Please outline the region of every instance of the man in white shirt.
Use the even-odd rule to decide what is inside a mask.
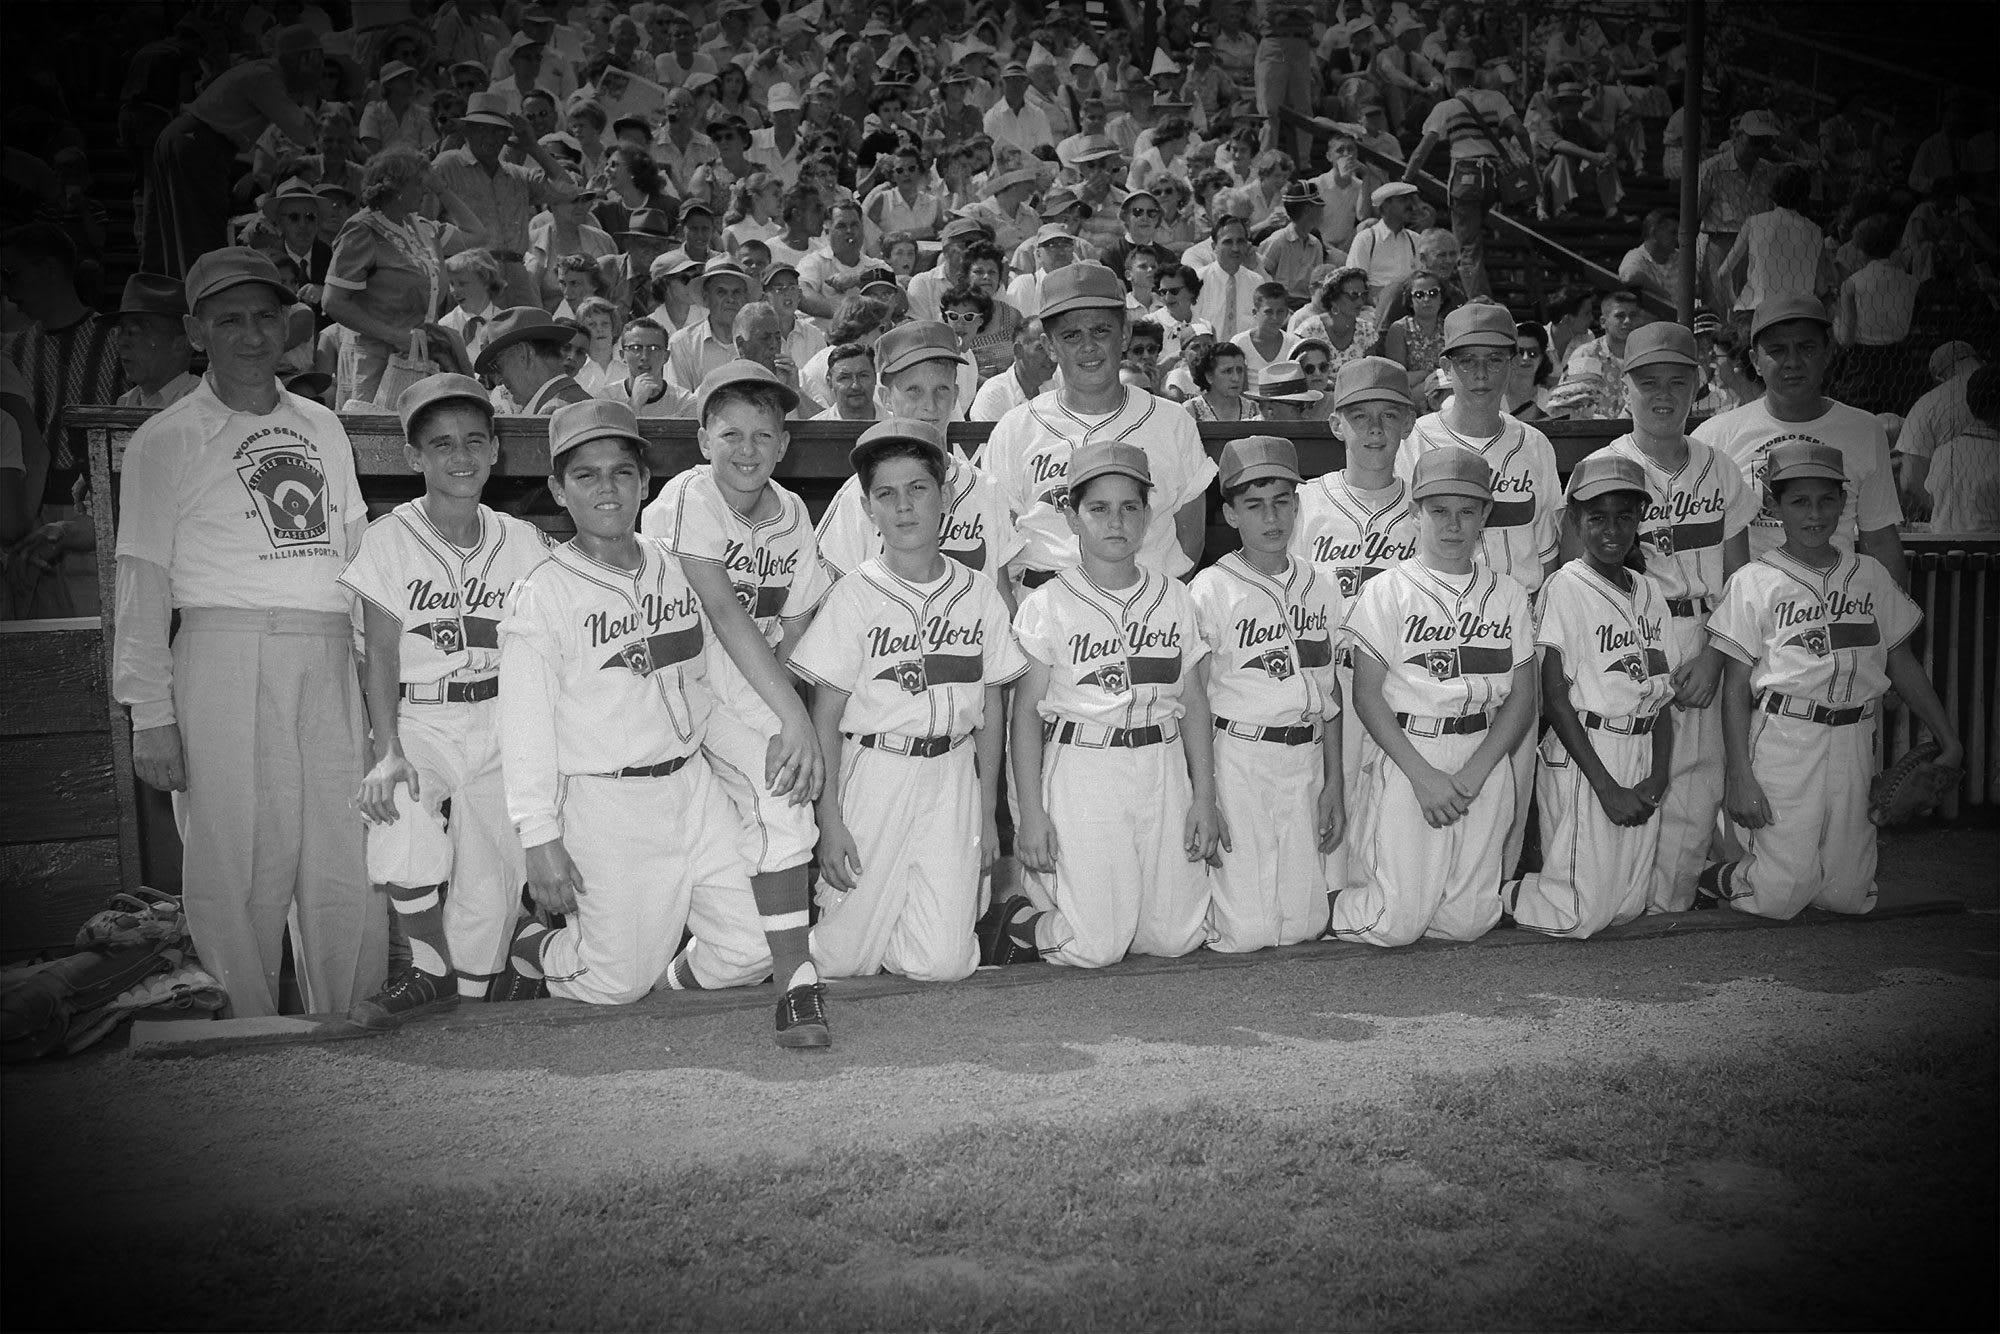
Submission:
[[[1371,201],[1380,216],[1356,230],[1348,254],[1348,263],[1367,271],[1370,300],[1377,303],[1378,313],[1385,313],[1387,300],[1397,284],[1416,269],[1418,261],[1417,237],[1405,226],[1411,200],[1418,194],[1416,186],[1400,181],[1380,185],[1372,192]]]
[[[851,201],[842,201],[831,208],[825,246],[808,254],[798,265],[801,287],[800,306],[807,314],[823,320],[832,318],[840,298],[857,290],[861,274],[872,266],[862,252],[864,226],[861,208]]]
[[[912,277],[906,289],[911,319],[923,321],[938,321],[943,319],[941,300],[943,293],[966,282],[966,253],[972,242],[993,240],[992,233],[980,223],[968,218],[957,218],[946,224],[941,233],[941,254],[936,266]]]
[[[738,358],[734,326],[738,314],[750,299],[752,280],[739,263],[725,256],[715,255],[704,265],[701,284],[702,300],[708,311],[707,319],[690,324],[671,336],[667,368],[669,378],[683,391],[695,394],[708,373]]]
[[[832,401],[814,420],[873,421],[877,418],[875,351],[868,343],[849,343],[830,349],[826,361],[826,380]]]
[[[1863,551],[1880,561],[1901,586],[1908,584],[1908,570],[1897,527],[1902,520],[1885,432],[1874,415],[1824,397],[1821,390],[1834,351],[1830,318],[1815,297],[1794,295],[1768,301],[1755,312],[1751,328],[1752,360],[1767,389],[1762,398],[1704,421],[1692,435],[1737,463],[1751,489],[1761,492],[1768,450],[1777,442],[1804,440],[1840,449],[1845,477],[1845,505],[1833,542],[1844,549]],[[1783,543],[1784,531],[1776,515],[1767,508],[1750,525],[1750,556],[1754,561]]]
[[[1016,277],[1009,286],[1005,299],[1018,310],[1025,312],[1039,309],[1041,301],[1041,284],[1048,275],[1076,262],[1076,238],[1059,224],[1051,222],[1045,225],[1034,239],[1035,268]]]
[[[1976,420],[1967,403],[1967,386],[1971,376],[1985,364],[1970,343],[1954,340],[1938,346],[1931,355],[1928,368],[1935,385],[1913,403],[1895,440],[1894,453],[1902,458],[1900,486],[1905,512],[1919,518],[1931,508],[1926,481],[1933,456],[1942,445],[1968,430]]]
[[[1217,259],[1197,272],[1201,290],[1193,306],[1195,316],[1213,325],[1220,340],[1227,341],[1252,326],[1256,290],[1267,277],[1249,261],[1252,253],[1247,224],[1242,218],[1226,214],[1212,225],[1210,237]]]
[[[193,350],[184,327],[186,308],[183,282],[161,275],[135,274],[127,281],[117,315],[116,351],[126,380],[134,386],[118,398],[117,407],[162,408],[180,399],[202,383],[189,371]]]
[[[675,15],[670,28],[670,47],[656,56],[654,62],[654,80],[670,89],[682,88],[691,73],[717,74],[717,66],[712,56],[696,48],[697,33],[693,25],[680,15]]]
[[[1643,224],[1642,243],[1624,255],[1618,270],[1619,281],[1656,295],[1670,303],[1677,301],[1678,217],[1667,209],[1654,209],[1647,214]]]
[[[1028,103],[1027,96],[1029,86],[1027,68],[1018,62],[1008,64],[1003,71],[1003,98],[985,115],[984,130],[997,146],[1010,145],[1031,156],[1035,147],[1055,144],[1054,133],[1048,117],[1039,107]]]
[[[1357,140],[1342,131],[1334,136],[1329,145],[1330,169],[1313,180],[1324,202],[1318,232],[1329,248],[1345,253],[1349,249],[1358,226],[1373,214],[1371,191],[1381,183],[1379,175],[1360,163]]]
[[[1045,341],[1039,318],[1027,318],[1017,326],[1013,338],[1014,361],[1008,369],[989,378],[978,390],[969,413],[970,420],[997,422],[1016,406],[1031,401],[1045,389],[1053,387],[1056,366]]]
[[[364,772],[362,703],[352,655],[349,599],[337,581],[367,522],[349,440],[333,412],[284,391],[277,378],[287,310],[295,298],[268,257],[246,248],[224,248],[198,257],[185,280],[190,336],[210,357],[202,386],[142,424],[126,450],[120,487],[113,694],[131,710],[134,773],[149,786],[174,794],[184,836],[184,907],[202,965],[224,985],[235,1018],[276,1015],[287,926],[309,1013],[342,1013],[381,984],[386,974],[387,913],[367,880],[362,824],[351,806]]]

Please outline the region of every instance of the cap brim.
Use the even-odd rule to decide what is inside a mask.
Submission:
[[[479,112],[469,114],[459,118],[455,123],[461,125],[482,125],[511,130],[513,126],[507,121],[491,113]]]
[[[1433,480],[1412,489],[1411,500],[1418,501],[1435,496],[1456,495],[1491,502],[1493,498],[1490,488],[1480,487],[1477,483],[1457,478],[1444,478]]]
[[[1262,402],[1279,402],[1306,405],[1318,403],[1327,395],[1322,391],[1306,390],[1300,392],[1285,394],[1260,394],[1245,392],[1243,396]]]
[[[1586,501],[1606,494],[1625,493],[1637,495],[1643,500],[1650,501],[1650,493],[1624,479],[1610,477],[1575,485],[1566,493],[1569,501]]]
[[[1766,330],[1779,324],[1801,320],[1816,323],[1828,329],[1833,327],[1833,320],[1825,315],[1806,312],[1790,312],[1776,315],[1769,319],[1753,324],[1749,336],[1753,343]]]
[[[1267,462],[1247,466],[1240,472],[1221,480],[1220,485],[1225,490],[1242,485],[1269,480],[1282,480],[1303,485],[1303,478],[1297,471],[1279,463]]]
[[[1114,309],[1122,312],[1127,309],[1125,302],[1105,297],[1078,295],[1039,310],[1036,317],[1045,320],[1061,314],[1088,309]]]
[[[297,301],[296,291],[281,281],[253,276],[235,276],[211,284],[199,292],[190,295],[189,305],[191,310],[195,309],[201,301],[240,286],[254,284],[269,287],[277,293],[282,303],[290,305]]]
[[[1414,410],[1415,402],[1410,396],[1384,386],[1370,386],[1356,390],[1344,397],[1337,399],[1334,406],[1336,410],[1369,402],[1391,402]]]
[[[645,449],[649,443],[642,435],[614,428],[604,428],[551,447],[550,453],[551,467],[563,455],[587,444],[604,439],[617,439],[632,442]]]
[[[1767,487],[1774,483],[1783,481],[1816,479],[1833,481],[1845,485],[1847,481],[1844,473],[1828,465],[1801,463],[1790,466],[1779,473],[1766,473],[1763,484]]]
[[[851,448],[849,456],[850,465],[858,476],[863,461],[886,448],[894,446],[914,446],[923,450],[942,463],[948,458],[946,450],[934,440],[913,434],[880,435],[865,442],[859,442]]]
[[[1148,486],[1152,485],[1152,479],[1133,467],[1129,467],[1122,464],[1106,464],[1071,477],[1068,482],[1068,489],[1071,495],[1088,483],[1100,477],[1111,475],[1125,476]]]
[[[1622,370],[1627,374],[1654,365],[1675,365],[1693,369],[1699,369],[1699,363],[1693,358],[1672,349],[1663,348],[1641,354],[1625,363]]]
[[[897,373],[905,369],[931,361],[950,361],[959,365],[968,364],[969,359],[961,354],[931,347],[913,349],[894,359],[883,362],[878,369],[878,377]]]
[[[1474,347],[1485,347],[1504,348],[1512,352],[1516,346],[1516,340],[1514,335],[1503,334],[1496,330],[1478,330],[1463,335],[1447,343],[1442,350],[1445,354],[1465,348]]]

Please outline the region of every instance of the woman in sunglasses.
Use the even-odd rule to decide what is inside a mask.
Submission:
[[[1549,394],[1557,380],[1553,361],[1548,352],[1549,335],[1540,323],[1523,322],[1516,325],[1516,352],[1510,367],[1503,402],[1503,411],[1519,420],[1532,422],[1550,419],[1547,405]]]
[[[1440,276],[1427,270],[1419,270],[1403,281],[1400,291],[1392,297],[1388,308],[1389,322],[1383,334],[1383,355],[1403,365],[1414,383],[1429,375],[1437,366],[1442,354],[1443,342],[1442,323],[1447,305],[1443,280]]]
[[[1376,314],[1369,302],[1366,271],[1355,265],[1332,269],[1317,289],[1314,300],[1293,315],[1287,331],[1303,339],[1323,340],[1331,351],[1331,371],[1368,355],[1377,338]]]
[[[930,173],[922,154],[915,146],[905,143],[879,165],[889,178],[869,192],[862,208],[868,225],[868,241],[871,247],[878,245],[881,235],[905,231],[920,240],[936,240],[944,218],[943,201],[930,188]]]

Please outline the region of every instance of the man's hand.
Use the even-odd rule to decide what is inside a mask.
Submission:
[[[818,800],[823,782],[824,768],[816,737],[809,719],[800,708],[798,720],[787,720],[767,745],[765,783],[774,796],[789,797],[791,805],[810,805]]]
[[[523,115],[517,112],[508,115],[507,118],[512,132],[509,143],[532,153],[538,146],[538,137]]]
[[[788,354],[781,352],[775,356],[773,369],[780,379],[795,390],[800,388],[798,365]]]
[[[1708,707],[1714,698],[1721,679],[1722,665],[1719,655],[1703,653],[1682,664],[1672,675],[1676,703],[1680,708],[1701,709]],[[1666,725],[1666,719],[1662,718],[1655,725]]]
[[[398,784],[407,784],[412,801],[420,798],[419,773],[399,749],[392,749],[379,760],[364,778],[357,797],[357,804],[364,817],[372,822],[385,824],[394,822],[400,815],[395,798],[395,789]]]
[[[160,791],[172,792],[187,790],[187,777],[184,750],[178,724],[171,724],[135,731],[133,735],[133,762],[135,774],[142,782]]]
[[[822,811],[819,820],[818,862],[821,875],[827,883],[842,891],[852,891],[864,869],[858,855],[858,850],[852,835],[838,815]]]
[[[1232,850],[1227,824],[1214,801],[1197,798],[1191,805],[1184,822],[1184,848],[1190,862],[1207,862],[1213,866],[1220,866],[1221,853]]]
[[[65,544],[66,530],[62,521],[52,521],[35,527],[17,541],[9,555],[18,566],[50,573],[56,569]]]
[[[563,840],[559,837],[525,850],[529,892],[539,908],[552,913],[570,914],[576,910],[578,897],[585,893],[580,874],[567,852]]]

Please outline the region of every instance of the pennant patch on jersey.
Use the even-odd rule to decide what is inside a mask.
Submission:
[[[1837,622],[1831,625],[1829,639],[1831,650],[1876,646],[1881,642],[1879,625],[1872,620],[1864,622]]]
[[[1284,648],[1274,648],[1246,659],[1240,666],[1243,671],[1262,671],[1275,680],[1288,680],[1294,673],[1291,656]]]
[[[1535,515],[1536,501],[1531,497],[1524,500],[1496,500],[1492,503],[1490,513],[1484,525],[1486,529],[1519,527],[1531,524]]]
[[[788,587],[767,585],[761,586],[744,583],[734,583],[731,588],[736,600],[755,621],[780,616],[789,591]]]
[[[441,618],[425,624],[411,627],[409,632],[430,639],[440,653],[451,654],[470,648],[498,648],[498,620],[478,616],[457,618]]]
[[[974,571],[982,571],[986,568],[987,552],[987,543],[982,539],[971,547],[945,548],[943,553]]]
[[[1078,685],[1097,685],[1109,693],[1116,694],[1126,693],[1130,686],[1126,662],[1114,660],[1078,679]]]
[[[1381,572],[1383,567],[1363,566],[1365,567],[1336,567],[1334,572],[1343,596],[1350,599],[1358,596],[1367,582]]]
[[[1056,508],[1063,508],[1069,504],[1069,488],[1065,485],[1050,488],[1039,495],[1037,499]]]
[[[1182,655],[1177,652],[1167,656],[1134,656],[1129,659],[1130,677],[1133,684],[1172,684],[1181,678]]]
[[[1460,645],[1452,647],[1431,649],[1406,659],[1406,664],[1424,668],[1436,680],[1447,680],[1466,675],[1492,675],[1510,673],[1513,667],[1511,649]]]
[[[978,684],[983,678],[983,655],[926,654],[919,659],[906,659],[877,674],[873,679],[894,681],[908,694],[921,694],[930,686],[952,683]]]
[[[685,629],[628,641],[602,663],[600,669],[622,668],[644,678],[660,669],[698,657],[702,649],[702,629],[697,623]]]
[[[1826,627],[1812,627],[1786,640],[1788,646],[1798,647],[1818,657],[1825,657],[1830,649],[1830,638]]]
[[[1333,663],[1333,651],[1331,637],[1314,639],[1300,638],[1295,641],[1298,654],[1298,664],[1303,670],[1328,666]]]

